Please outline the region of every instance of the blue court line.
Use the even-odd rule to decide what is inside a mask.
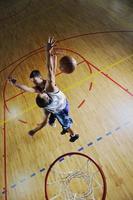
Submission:
[[[80,147],[78,150],[79,151],[83,151],[84,149],[84,147]]]
[[[90,142],[88,143],[83,147],[78,148],[77,152],[78,151],[82,151],[86,148],[84,147],[90,147],[96,145],[96,141],[97,142],[101,141],[104,137],[105,136],[109,136],[113,135],[113,131],[110,131],[106,133],[102,136],[99,136],[95,138],[97,139],[93,142]],[[21,183],[32,177],[34,177],[38,174],[37,173],[40,173],[45,172],[46,169],[44,168],[42,168],[36,173],[33,173],[26,178],[21,179],[19,182],[20,183]],[[16,183],[13,184],[9,187],[12,189],[16,188],[18,184]],[[123,126],[119,126],[115,128],[114,131],[117,131],[121,129],[122,127]],[[0,195],[2,195],[6,192],[4,190],[1,190]],[[64,161],[64,158],[62,158],[58,161],[60,162]],[[127,121],[129,122],[125,122],[124,125],[127,125],[131,122]]]
[[[45,171],[45,168],[43,168],[38,171],[42,172]]]
[[[18,185],[14,184],[10,186],[12,187],[10,188],[14,188]]]
[[[113,134],[111,131],[109,132],[108,132],[104,135],[108,136]]]
[[[64,161],[64,158],[60,158],[59,161],[60,162]]]
[[[36,173],[34,173],[29,176],[32,177],[36,175]]]
[[[93,144],[93,142],[91,142],[86,145],[88,146],[92,146]]]
[[[120,127],[118,127],[114,130],[116,131],[120,129]]]
[[[28,179],[24,178],[18,182],[22,183]]]
[[[99,141],[103,139],[103,137],[97,137],[97,141]]]

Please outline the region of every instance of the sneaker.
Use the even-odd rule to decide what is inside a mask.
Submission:
[[[70,140],[70,142],[74,142],[79,138],[79,134],[75,134],[74,136],[70,136],[69,142]]]
[[[67,133],[68,131],[64,129],[63,129],[61,133],[61,135],[63,135]]]
[[[48,124],[54,128],[56,127],[56,123],[51,123],[50,125],[50,123]]]

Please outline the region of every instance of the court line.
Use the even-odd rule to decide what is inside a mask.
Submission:
[[[5,114],[4,124],[5,128],[4,129],[4,138],[2,139],[6,140],[6,127],[5,123],[6,115],[6,110],[5,97],[5,96],[6,83],[7,83],[6,81],[4,87],[3,91],[4,97],[3,95],[4,99],[4,108],[3,106],[4,110],[4,116]],[[4,160],[5,165],[6,163],[6,150],[5,152],[6,147],[6,143],[4,140],[4,156],[5,154]],[[5,181],[5,185],[6,191],[7,189],[7,184],[6,186],[7,179],[7,175],[4,180]],[[7,191],[5,193],[5,199],[7,200]],[[6,167],[4,164],[4,171],[6,171]],[[130,32],[132,32],[131,30]]]
[[[111,67],[113,67],[127,60],[128,59],[130,59],[133,55],[133,54],[130,55],[125,58],[121,58],[123,59],[117,61],[114,63],[110,65],[102,67],[104,68],[104,71]],[[19,93],[16,95],[7,99],[6,102],[7,102],[12,99],[26,92],[22,92],[20,93]],[[96,70],[97,69],[100,73],[100,70],[93,65],[93,68],[94,66]],[[92,88],[92,82],[89,89],[90,91]],[[102,71],[101,73],[106,76],[108,75],[106,73],[105,75]],[[79,64],[83,63],[85,61],[81,61]],[[59,75],[63,72],[60,72],[56,75]],[[111,77],[108,76],[108,79],[109,77],[111,81]],[[127,91],[130,95],[131,94],[132,97],[132,94]],[[90,65],[92,65],[91,62]],[[115,81],[114,83],[116,83]],[[125,88],[124,89],[125,91]]]
[[[81,106],[85,103],[85,99],[83,100],[82,101],[78,106],[78,109],[82,107]]]
[[[14,98],[18,97],[19,95],[23,95],[25,92],[21,92],[12,97],[11,97],[6,100],[7,103],[9,101],[12,100]],[[32,107],[27,111],[26,110],[23,113],[19,115],[23,115],[25,112],[26,111],[26,113],[29,112],[30,110],[34,109],[34,106]],[[57,77],[59,75],[62,74],[62,72],[60,72],[56,74]],[[5,123],[8,123],[8,121],[11,121],[12,119],[6,120]],[[82,64],[84,61],[82,61],[77,64],[78,65]],[[8,112],[10,112],[6,104],[6,107],[8,109]],[[0,120],[0,125],[1,125],[2,120]],[[23,122],[23,120],[20,120],[20,119],[18,121],[20,121]],[[15,118],[17,118],[17,116]],[[35,106],[35,107],[37,107]],[[92,72],[91,73],[92,73]],[[14,119],[14,118],[13,118]]]
[[[8,98],[9,99],[4,100],[7,102],[25,93],[27,92],[22,91],[24,92],[21,92],[13,96]],[[62,74],[64,72],[59,72],[54,76],[58,76]],[[82,61],[77,64],[78,65],[79,65],[83,63],[85,61]]]
[[[4,116],[4,121],[3,134],[4,132],[3,137],[3,142],[4,148],[3,146],[4,150],[3,156],[4,160],[4,183],[5,191],[4,196],[5,194],[5,200],[7,200],[7,158],[6,160],[7,156],[6,158],[7,154],[7,150],[6,145],[7,147],[6,133],[5,135],[6,131],[6,122],[5,124],[6,117],[5,104],[3,104]]]
[[[19,65],[32,56],[45,51],[44,50],[44,49],[40,50],[39,52],[35,52],[30,55],[22,60],[21,61],[21,62],[17,64],[9,74],[8,76],[11,76],[13,72],[14,72],[17,67],[19,67]],[[6,79],[3,91],[3,98],[5,101],[4,100],[5,106],[6,108],[9,113],[9,110],[7,106],[6,100],[4,99],[6,99],[5,96],[5,92],[7,84],[7,80]],[[84,62],[86,62],[86,63],[89,68],[91,74],[92,72],[91,68],[87,62],[84,57],[79,54],[79,58],[80,56],[83,60],[82,61],[78,63],[78,65]],[[13,97],[10,97],[10,99],[14,98],[24,93],[22,92],[18,94]],[[60,75],[62,72],[59,72],[56,76]]]
[[[4,131],[4,138],[3,136],[4,143],[3,141],[4,145],[4,174],[5,174],[4,178],[5,188],[6,188],[5,193],[5,200],[7,200],[7,165],[6,167],[7,161],[7,155],[6,150],[7,152],[6,140],[5,142],[6,138],[6,124],[5,122],[6,118],[6,108],[8,111],[8,108],[6,104],[6,103],[5,99],[6,100],[5,96],[6,92],[5,94],[6,91],[7,81],[6,79],[4,86],[3,91],[4,107],[3,108],[5,117],[4,120],[4,126],[5,128],[3,129]],[[13,67],[13,69],[8,75],[8,76],[10,75],[15,71],[16,67],[17,67],[24,61],[21,61],[17,66],[16,65],[14,69]],[[79,62],[82,63],[84,61],[85,61],[87,65],[90,70],[90,73],[92,73],[91,68],[85,60],[83,56],[79,56],[83,58],[83,61]],[[27,58],[23,60],[25,60],[29,57],[25,57]],[[35,52],[33,55],[36,54]],[[28,56],[31,57],[31,55]],[[44,52],[44,49],[43,50]]]
[[[90,66],[91,65],[97,69],[97,71],[87,76],[83,79],[77,82],[71,86],[70,86],[66,88],[62,89],[62,91],[66,91],[65,92],[70,90],[76,88],[76,87],[81,85],[92,77],[94,78],[95,77],[99,75],[99,72],[108,78],[112,81],[122,89],[130,95],[133,96],[133,94],[132,93],[128,91],[129,90],[125,88],[121,85],[111,78],[106,74],[102,71],[105,70],[109,69],[115,66],[117,66],[117,64],[119,64],[131,58],[132,56],[133,58],[133,54],[132,54],[128,56],[119,60],[120,61],[117,61],[114,63],[107,66],[102,67],[99,69],[89,62]],[[19,115],[19,116],[24,114],[25,113],[26,113],[37,107],[35,104],[34,106],[32,106],[26,109],[20,114]],[[13,119],[15,118],[10,118],[12,119],[7,119],[6,121],[0,120],[0,125],[3,125],[4,122],[7,123]]]
[[[68,37],[64,39],[60,40],[57,41],[60,42],[68,40],[73,39],[80,37],[82,37],[90,35],[96,35],[105,34],[120,33],[132,33],[133,31],[133,30],[116,30],[112,31],[100,31],[89,33],[81,34],[74,36]]]
[[[28,122],[21,119],[18,119],[18,121],[22,123],[27,124]]]
[[[89,89],[90,92],[92,90],[93,82],[91,82]]]
[[[124,90],[132,96],[132,94],[126,89],[114,80],[113,79],[102,72],[100,73],[109,79],[122,89]],[[14,71],[16,67],[19,67],[17,66],[21,63],[28,58],[36,54],[35,52],[34,54],[30,55],[27,57],[26,58],[26,59],[25,59],[18,64],[11,72],[10,74]],[[90,65],[94,67],[96,70],[100,71],[98,68],[91,63],[88,63],[89,69],[90,67],[90,72],[92,73],[92,69],[91,71]],[[75,53],[84,59],[85,62],[88,62],[83,56],[78,53],[71,50],[71,52]],[[6,109],[8,110],[8,108],[5,100]],[[62,50],[66,50],[70,51],[70,49],[64,49]],[[42,49],[41,52],[43,51]],[[39,53],[38,51],[37,53]],[[13,98],[12,96],[11,98]]]
[[[83,59],[85,59],[79,63],[81,63],[85,61],[86,62],[88,62],[88,66],[92,65],[91,66],[93,67],[99,72],[107,78],[109,79],[122,89],[132,96],[132,93],[131,93],[125,88],[110,77],[95,66],[84,58],[83,56],[78,53],[73,51],[74,50],[67,49],[63,49],[62,47],[62,50],[67,50],[77,54],[78,55]],[[117,61],[117,62],[114,63],[106,67],[106,66],[102,68],[106,70],[109,68],[117,65],[132,57],[132,55],[128,56],[127,57]],[[16,67],[26,60],[28,57],[22,61],[16,66],[15,67],[11,72],[10,74],[14,71]],[[22,94],[20,93],[16,95],[13,97],[9,97],[11,98],[7,99],[9,102],[9,99],[16,98],[14,97]],[[7,104],[6,106],[7,111],[8,109]],[[32,54],[31,56],[32,56],[36,54]],[[89,76],[86,77],[88,77],[87,79],[89,79]],[[61,74],[61,73],[62,72],[58,73]],[[87,80],[85,79],[85,80],[83,82]],[[43,51],[42,49],[41,52]],[[91,70],[90,72],[92,72]],[[6,104],[6,102],[4,103]],[[94,76],[94,73],[93,74]],[[22,93],[23,95],[23,92]]]
[[[7,146],[6,141],[7,143],[6,138],[6,122],[5,124],[6,116],[6,108],[8,111],[8,108],[5,101],[6,100],[5,98],[5,94],[7,81],[6,80],[4,86],[3,90],[3,94],[4,102],[3,108],[4,114],[4,121],[3,136],[4,134],[3,139],[4,148],[3,146],[4,152],[4,183],[5,191],[4,195],[5,193],[4,198],[6,200],[7,200],[8,196],[7,195]],[[52,6],[53,9],[55,6]],[[47,10],[50,8],[51,8],[50,6]]]
[[[105,66],[101,67],[100,69],[98,68],[93,64],[88,61],[87,61],[91,66],[97,70],[97,72],[93,72],[93,74],[91,74],[88,76],[87,76],[83,79],[77,83],[76,83],[72,86],[68,87],[65,91],[67,91],[67,90],[75,88],[75,86],[79,86],[80,85],[86,81],[90,79],[90,77],[93,78],[99,75],[99,72],[114,83],[123,90],[131,96],[133,96],[133,93],[129,92],[127,88],[124,87],[120,84],[114,80],[107,74],[106,74],[103,72],[125,61],[131,58],[132,56],[133,58],[133,54],[132,54],[128,56],[119,60],[112,64]]]
[[[115,30],[113,31],[99,31],[90,33],[86,33],[77,35],[75,35],[62,39],[58,40],[57,43],[59,43],[67,40],[74,39],[80,37],[82,37],[92,35],[108,34],[117,33],[133,33],[133,30]],[[43,46],[39,48],[31,51],[31,52],[28,53],[14,61],[13,62],[2,69],[1,68],[0,73],[9,68],[10,67],[15,64],[22,59],[30,55],[31,54],[43,49],[45,47]]]
[[[17,117],[22,115],[34,109],[35,108],[39,108],[35,105],[33,106],[32,106],[26,109],[21,113],[17,116],[13,117],[15,118],[10,118],[4,121],[0,121],[0,125],[6,124],[14,119],[18,118]]]
[[[21,92],[17,94],[11,97],[10,97],[6,100],[5,101],[7,102],[13,99],[14,98],[18,97],[20,95],[25,93],[26,92]]]
[[[89,69],[91,74],[92,74],[92,71],[90,66],[86,59],[81,55],[79,53],[75,52],[72,52],[78,55],[79,57],[83,59],[82,61],[78,63],[78,65],[84,62],[86,62],[86,66],[87,65]],[[9,76],[11,76],[11,75],[20,64],[22,63],[28,58],[37,53],[33,53],[35,54],[30,55],[23,60],[15,66],[11,72],[10,72]],[[5,100],[5,92],[7,84],[7,80],[6,79],[3,91],[3,100],[4,98]],[[4,100],[5,107],[9,112],[9,110],[7,106],[6,101]],[[20,94],[23,94],[23,92],[20,93],[14,96],[16,97]],[[5,124],[6,123],[11,120],[10,119],[6,120]],[[34,108],[34,105],[33,108],[31,106],[30,109],[31,110]],[[1,119],[0,121],[0,126],[1,124]],[[63,50],[67,50],[69,49],[65,49]],[[43,51],[45,50],[41,50],[41,52]],[[60,73],[56,75],[62,74]],[[11,99],[14,97],[9,98]],[[25,113],[25,112],[26,111],[22,112]],[[27,111],[26,112],[27,114]]]
[[[102,67],[106,70],[111,67],[113,67],[121,63],[122,63],[127,60],[131,58],[132,56],[133,58],[133,54],[130,54],[130,55],[117,61],[116,62],[109,65]]]
[[[127,121],[120,126],[118,126],[111,131],[109,131],[103,134],[104,135],[97,136],[94,140],[89,142],[88,144],[88,142],[82,146],[78,147],[77,151],[81,151],[80,152],[85,150],[89,148],[90,147],[98,145],[96,144],[102,141],[107,137],[110,136],[115,135],[116,132],[117,134],[119,130],[123,128],[124,128],[130,124],[132,123],[129,121]],[[30,175],[26,176],[23,178],[22,178],[9,186],[11,187],[9,188],[13,189],[15,188],[20,184],[28,180],[29,180],[29,178],[35,177],[37,175],[41,173],[46,171],[46,169],[47,168],[43,167],[42,168],[35,172],[30,173]],[[1,195],[4,195],[5,194],[3,189],[2,191],[1,189]],[[64,161],[63,157],[59,162],[60,162]]]

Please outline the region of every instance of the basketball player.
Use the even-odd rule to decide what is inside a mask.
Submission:
[[[44,113],[43,121],[36,127],[30,131],[29,132],[29,133],[32,137],[34,134],[45,126],[46,126],[48,120],[48,118],[50,123],[54,123],[55,119],[57,119],[61,125],[62,126],[62,130],[61,134],[64,134],[68,132],[70,134],[70,138],[69,141],[72,142],[76,141],[79,137],[79,135],[74,133],[74,132],[71,128],[72,122],[73,124],[72,120],[69,115],[69,104],[64,93],[59,90],[55,83],[55,74],[57,62],[56,61],[56,57],[53,53],[53,48],[55,44],[53,38],[49,38],[48,40],[46,52],[47,52],[47,61],[48,75],[45,87],[45,91],[43,93],[39,93],[36,98],[36,101],[37,105],[43,109]],[[49,116],[50,114],[50,118]]]
[[[42,93],[45,88],[46,80],[43,79],[41,75],[40,71],[36,70],[33,70],[30,74],[30,78],[29,76],[30,80],[34,83],[34,86],[33,87],[29,87],[25,85],[18,83],[17,80],[10,77],[8,79],[9,82],[16,87],[26,92],[36,93],[40,93],[40,92]]]
[[[44,80],[39,70],[33,70],[30,74],[29,79],[30,77],[30,79],[34,84],[34,86],[33,87],[29,87],[26,85],[19,83],[18,83],[16,79],[10,77],[8,78],[8,82],[12,84],[10,85],[12,85],[24,91],[25,92],[36,93],[40,94],[38,93],[43,93],[44,89],[45,91],[46,80]],[[53,127],[57,126],[56,125],[56,124],[52,122],[55,122],[55,120],[52,120],[52,116],[53,116],[51,113],[49,124],[50,125]]]

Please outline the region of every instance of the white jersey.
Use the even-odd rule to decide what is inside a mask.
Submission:
[[[57,113],[64,109],[66,105],[66,97],[63,92],[59,91],[55,92],[47,92],[48,96],[52,99],[52,102],[43,109],[53,113]]]

